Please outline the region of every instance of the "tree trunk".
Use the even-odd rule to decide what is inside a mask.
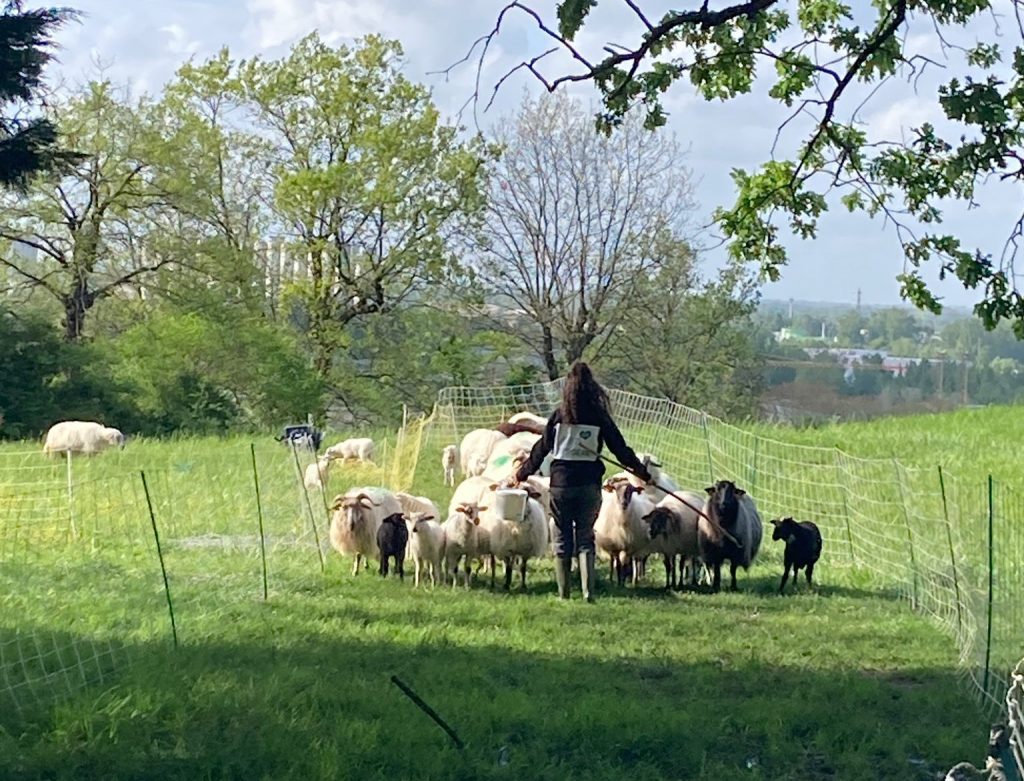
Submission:
[[[542,325],[542,355],[549,378],[552,381],[559,379],[561,375],[554,353],[554,341],[551,329],[548,325]]]
[[[78,280],[71,291],[63,296],[62,302],[64,307],[65,315],[63,322],[65,330],[64,339],[69,342],[78,342],[84,334],[85,315],[95,302],[95,297],[88,289],[87,283],[83,280]]]

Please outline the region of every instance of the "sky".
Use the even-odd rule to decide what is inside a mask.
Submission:
[[[400,40],[405,48],[407,76],[429,86],[439,107],[452,119],[485,130],[513,112],[525,91],[540,92],[542,86],[524,70],[512,75],[501,87],[490,110],[482,109],[496,82],[515,65],[549,48],[533,20],[521,13],[508,14],[481,68],[480,93],[484,98],[474,109],[472,99],[477,72],[476,59],[441,74],[465,55],[475,40],[491,30],[504,3],[494,0],[172,0],[140,2],[121,0],[69,0],[84,16],[59,34],[60,51],[49,80],[73,86],[102,74],[116,82],[131,82],[134,91],[157,94],[182,62],[192,57],[202,61],[226,45],[234,57],[281,57],[294,42],[315,29],[328,43],[348,43],[371,32]],[[679,168],[693,174],[698,211],[696,222],[710,226],[700,241],[708,271],[724,262],[725,250],[718,243],[709,218],[715,207],[733,202],[731,169],[753,168],[771,158],[777,128],[788,114],[765,95],[770,82],[758,80],[753,94],[733,101],[709,103],[695,95],[688,82],[678,82],[664,97],[669,116],[667,128],[688,151]],[[895,232],[878,220],[847,214],[836,203],[822,221],[815,241],[787,240],[791,260],[778,282],[764,284],[764,297],[853,303],[860,288],[864,304],[900,304],[897,276],[904,266]],[[924,120],[945,127],[935,99],[937,86],[950,75],[930,66],[915,85],[896,80],[875,94],[858,115],[873,139],[896,139]],[[1022,207],[1020,187],[995,182],[981,191],[979,207],[969,210],[953,204],[947,211],[947,224],[969,244],[998,255]],[[596,59],[606,43],[638,41],[639,23],[622,0],[602,0],[577,40]],[[971,306],[981,295],[950,280],[939,283],[933,269],[925,275],[949,306]],[[919,25],[910,28],[908,48],[934,60],[942,60],[941,44],[931,31]],[[983,19],[961,34],[971,44],[978,35],[1006,32],[997,20]],[[804,136],[795,122],[781,138],[775,154],[785,157]],[[573,63],[555,56],[540,63],[551,77],[572,70]],[[534,0],[533,7],[554,27],[555,0]],[[574,84],[568,90],[588,104],[598,98],[593,86]],[[671,4],[647,1],[641,5],[650,17],[659,17]]]

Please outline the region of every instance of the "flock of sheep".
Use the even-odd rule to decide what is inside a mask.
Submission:
[[[422,578],[467,586],[487,566],[493,587],[497,561],[505,564],[504,587],[509,589],[516,566],[524,589],[529,561],[548,555],[553,523],[546,466],[518,486],[528,494],[522,517],[511,521],[497,512],[496,491],[510,484],[514,471],[540,437],[546,421],[533,413],[520,412],[491,429],[473,429],[458,444],[445,446],[441,458],[445,484],[456,488],[444,514],[430,498],[376,487],[355,487],[331,501],[330,542],[339,554],[354,556],[353,575],[372,558],[380,561],[380,573],[386,576],[393,560],[397,574],[404,579],[404,562],[410,558],[414,566],[414,588],[419,586]],[[620,585],[638,582],[652,553],[664,558],[667,588],[681,588],[688,576],[692,586],[703,580],[719,591],[722,565],[729,561],[732,590],[736,588],[736,570],[749,568],[758,554],[763,534],[762,520],[753,498],[731,481],[722,480],[700,492],[681,490],[650,454],[640,454],[654,480],[648,485],[626,471],[611,475],[603,484],[602,501],[594,532],[598,552],[610,562],[611,573]],[[773,539],[785,541],[785,567],[779,591],[784,589],[790,573],[804,568],[808,585],[821,552],[822,538],[816,525],[787,518],[773,521]],[[373,442],[367,440],[349,440],[326,451],[307,473],[307,487],[321,487],[322,468],[338,458],[344,444]],[[456,486],[456,468],[460,468],[464,479]],[[354,451],[344,457],[361,458]]]

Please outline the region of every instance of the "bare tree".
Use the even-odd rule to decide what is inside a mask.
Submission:
[[[658,271],[664,261],[659,251],[665,237],[682,236],[693,208],[690,173],[682,163],[683,151],[670,135],[644,130],[640,121],[627,120],[619,132],[609,137],[596,132],[591,111],[561,93],[533,100],[526,97],[516,118],[502,123],[496,139],[505,151],[495,167],[477,267],[489,297],[520,312],[535,328],[505,324],[505,328],[536,350],[552,380],[562,374],[563,367],[584,356],[597,357],[630,304],[637,282]]]

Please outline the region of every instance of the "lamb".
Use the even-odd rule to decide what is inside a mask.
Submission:
[[[110,447],[124,448],[125,437],[118,429],[104,426],[98,422],[73,420],[58,422],[49,429],[44,440],[43,453],[50,457],[65,454],[79,453],[92,456]]]
[[[479,475],[486,469],[491,452],[498,443],[506,439],[505,435],[492,429],[474,429],[464,436],[458,448],[462,475],[467,476]]]
[[[778,593],[783,593],[792,566],[795,585],[799,569],[806,567],[806,579],[809,587],[812,586],[812,575],[814,567],[820,556],[822,548],[822,537],[818,528],[813,522],[798,522],[790,517],[771,521],[773,528],[772,540],[785,540],[784,571]]]
[[[539,501],[540,493],[523,484],[528,494],[526,510],[522,521],[508,521],[498,516],[495,508],[481,508],[480,527],[488,533],[490,554],[494,560],[502,560],[505,565],[505,591],[511,588],[513,562],[518,559],[520,565],[521,589],[526,590],[526,573],[529,559],[542,557],[548,549],[548,521],[543,508]],[[494,571],[492,567],[492,588],[494,583]]]
[[[699,556],[698,531],[699,511],[703,508],[704,499],[700,494],[688,491],[675,492],[679,498],[668,496],[659,502],[652,511],[643,517],[648,526],[651,553],[660,553],[664,556],[666,575],[666,589],[682,586],[683,573],[679,572],[677,581],[676,556],[680,556],[681,562],[692,561]],[[691,568],[691,582],[696,585],[696,566]]]
[[[403,512],[407,514],[416,513],[422,513],[436,518],[441,516],[436,504],[431,500],[424,496],[415,496],[402,492],[396,492],[395,496],[401,506]]]
[[[637,559],[647,554],[650,540],[644,519],[656,506],[644,493],[643,489],[637,487],[621,476],[614,476],[604,482],[600,511],[594,526],[596,546],[611,557],[612,576],[617,578],[619,585],[624,585],[626,577],[626,560]],[[639,577],[638,567],[633,566],[631,579],[635,587]]]
[[[761,517],[752,498],[730,481],[721,480],[706,489],[708,495],[704,507],[704,515],[699,522],[699,543],[702,559],[713,571],[712,589],[716,592],[720,590],[720,570],[722,561],[729,559],[731,567],[731,590],[736,590],[736,570],[739,565],[747,571],[757,555],[763,534]]]
[[[325,487],[329,474],[331,465],[334,460],[325,454],[321,456],[314,462],[308,465],[304,472],[304,485],[307,490],[319,490]]]
[[[373,463],[375,450],[373,440],[369,438],[349,438],[326,449],[325,455],[331,458],[346,460],[350,459],[365,462]]]
[[[355,558],[352,575],[357,575],[363,557],[368,558],[378,553],[377,532],[384,518],[401,512],[401,507],[395,495],[383,488],[364,487],[350,489],[346,494],[336,496],[330,506],[332,513],[330,529],[330,542],[340,555],[353,554]]]
[[[470,583],[470,561],[479,554],[478,527],[480,523],[479,512],[483,509],[473,503],[466,503],[458,506],[442,525],[445,538],[444,561],[445,574],[452,573],[452,587],[457,585],[460,560],[465,560],[464,584],[467,589]]]
[[[415,565],[414,588],[419,587],[422,569],[427,568],[432,586],[436,586],[436,580],[441,571],[441,563],[445,550],[445,531],[434,517],[419,513],[413,513],[406,519],[409,532],[409,543],[408,552]]]
[[[383,518],[377,531],[376,538],[380,563],[379,572],[382,577],[387,577],[389,570],[389,559],[393,557],[395,561],[395,567],[400,579],[404,581],[404,563],[409,537],[405,516],[401,513],[394,513]]]
[[[458,446],[453,444],[445,446],[442,453],[441,462],[444,474],[444,484],[447,486],[455,486],[455,468],[459,461],[458,454]]]

